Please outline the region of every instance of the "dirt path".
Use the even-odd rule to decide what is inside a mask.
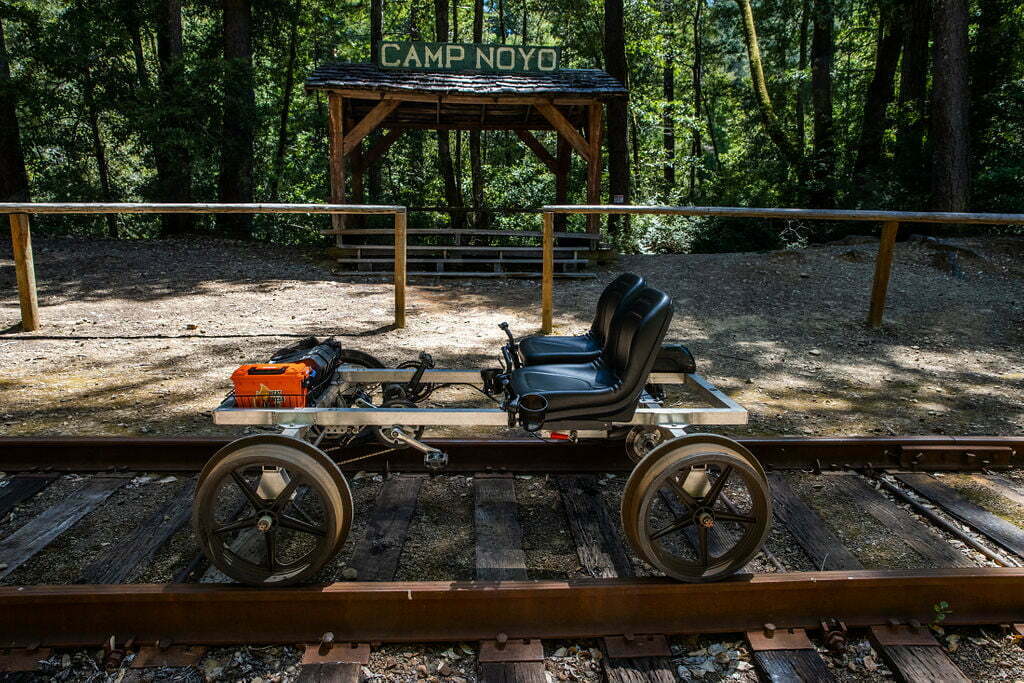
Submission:
[[[532,281],[463,281],[417,284],[409,290],[408,328],[391,330],[391,286],[385,282],[336,274],[309,254],[276,247],[217,241],[122,242],[38,239],[35,246],[43,330],[20,334],[13,262],[5,242],[0,259],[0,435],[198,434],[237,433],[211,426],[209,412],[229,388],[229,373],[241,362],[263,360],[292,334],[333,335],[392,364],[429,350],[442,367],[492,366],[503,337],[496,324],[506,319],[518,335],[532,332],[539,323],[539,283]],[[874,244],[832,246],[774,253],[622,257],[616,271],[601,272],[595,280],[555,282],[555,334],[585,330],[601,287],[620,270],[634,270],[674,295],[676,315],[668,337],[691,346],[702,372],[751,410],[751,425],[735,434],[1024,434],[1024,274],[1022,241],[1006,238],[969,242],[959,261],[960,278],[945,272],[944,256],[915,241],[898,245],[884,331],[871,331],[863,325],[873,266]]]

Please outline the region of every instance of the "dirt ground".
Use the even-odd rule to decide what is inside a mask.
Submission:
[[[0,249],[0,435],[93,435],[238,433],[212,426],[209,413],[230,387],[229,373],[241,362],[264,360],[293,335],[331,335],[394,364],[428,349],[442,367],[493,367],[503,336],[496,324],[506,319],[518,335],[535,331],[539,324],[539,282],[519,280],[419,281],[409,288],[408,327],[392,330],[392,288],[386,281],[337,273],[314,252],[224,241],[117,241],[36,239],[35,254],[43,328],[35,333],[20,333],[13,261],[6,241]],[[870,330],[864,324],[876,245],[871,240],[772,253],[622,257],[613,271],[598,272],[593,280],[555,282],[555,334],[575,333],[587,328],[600,289],[621,270],[637,271],[674,296],[676,314],[668,337],[693,349],[701,371],[751,410],[751,424],[734,434],[1021,434],[1024,424],[1024,240],[1006,237],[957,241],[957,261],[920,240],[898,243],[884,330]]]

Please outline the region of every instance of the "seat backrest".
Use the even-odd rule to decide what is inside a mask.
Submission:
[[[603,349],[606,344],[613,319],[617,310],[624,305],[644,287],[645,282],[643,277],[632,273],[623,273],[614,280],[604,289],[598,301],[595,318],[592,325],[590,334]]]
[[[617,311],[613,319],[609,334],[609,339],[602,357],[605,363],[619,375],[623,389],[632,392],[641,388],[651,370],[666,334],[673,315],[672,300],[666,293],[652,287],[644,287],[628,304]]]

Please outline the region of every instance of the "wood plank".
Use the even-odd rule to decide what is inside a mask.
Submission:
[[[344,135],[343,154],[351,154],[355,147],[389,115],[400,105],[400,100],[382,100]]]
[[[887,292],[891,271],[894,246],[899,227],[899,222],[888,221],[883,223],[878,252],[875,263],[875,269],[868,314],[868,322],[870,326],[877,328],[881,326],[883,317]]]
[[[480,662],[479,667],[479,683],[547,683],[543,662]]]
[[[299,683],[359,683],[361,676],[361,665],[357,663],[343,662],[335,662],[331,663],[319,663],[302,665],[295,680]]]
[[[816,650],[767,650],[753,652],[753,659],[768,681],[783,683],[798,681],[814,682],[821,681],[833,681],[837,680],[832,672],[826,665]]]
[[[538,158],[541,162],[545,164],[552,173],[558,173],[559,169],[557,160],[543,144],[528,130],[516,129],[516,134],[519,138]]]
[[[608,509],[599,497],[599,489],[596,476],[591,475],[557,477],[556,481],[570,529],[573,535],[581,565],[589,576],[600,578],[627,577],[634,576],[634,568],[609,516]]]
[[[394,326],[398,329],[404,328],[406,323],[407,249],[407,237],[405,233],[407,226],[407,214],[403,212],[394,214],[394,247],[393,256],[394,260],[393,271],[394,297]]]
[[[926,473],[901,473],[895,475],[897,479],[937,505],[946,512],[984,535],[992,541],[1019,556],[1024,557],[1024,529],[1008,522],[965,498],[952,488]]]
[[[29,219],[28,214],[10,214],[9,219],[13,252],[15,260],[16,279],[18,286],[21,315],[21,330],[28,332],[37,330],[39,326],[39,319],[37,293]]]
[[[908,683],[930,683],[934,681],[953,682],[966,682],[971,681],[955,663],[954,664],[940,646],[895,646],[891,645],[879,648],[884,658],[899,679]]]
[[[518,518],[518,508],[512,475],[502,476],[479,476],[474,477],[476,554],[476,578],[480,580],[528,580],[525,553],[523,549],[522,531]]]
[[[579,155],[589,162],[592,158],[592,149],[587,141],[554,105],[547,102],[539,102],[534,105],[537,109],[569,143]]]
[[[195,490],[195,480],[191,480],[178,493],[163,506],[154,511],[152,515],[135,529],[128,538],[108,548],[107,553],[98,558],[81,572],[77,582],[89,584],[115,584],[125,582],[136,568],[148,562],[159,548],[191,518],[191,506]]]
[[[892,502],[855,473],[835,473],[827,476],[842,477],[843,487],[858,504],[887,529],[899,537],[915,552],[935,567],[965,567],[977,565],[940,536],[932,531],[909,513]]]
[[[641,683],[645,682],[660,683],[673,683],[677,680],[671,659],[664,657],[642,657],[610,660],[604,658],[606,679],[610,683]]]
[[[128,480],[120,477],[96,477],[88,480],[68,497],[55,503],[0,542],[0,565],[5,565],[0,571],[0,579],[5,578],[43,549],[56,538],[69,529],[83,517],[96,508]]]
[[[50,476],[15,476],[0,481],[0,519],[4,518],[9,513],[17,506],[45,488],[56,479],[56,475]]]
[[[550,334],[553,328],[553,294],[554,256],[556,249],[554,245],[554,215],[546,212],[543,216],[543,258],[541,287],[542,309],[541,313],[542,321],[541,329],[544,334]],[[574,251],[573,256],[577,256]]]
[[[405,542],[410,524],[415,512],[419,492],[425,475],[404,474],[390,477],[385,483],[375,502],[365,534],[355,548],[350,565],[356,569],[358,580],[375,581],[392,581],[396,575],[402,548]]]
[[[842,543],[826,525],[822,518],[794,493],[783,475],[778,472],[772,472],[767,474],[771,485],[775,515],[788,529],[814,563],[818,570],[861,569],[862,564]]]
[[[1024,492],[1017,483],[999,474],[970,474],[972,480],[980,484],[989,488],[1004,497],[1019,505],[1024,506]]]

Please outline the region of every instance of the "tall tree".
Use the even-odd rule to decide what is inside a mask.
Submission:
[[[2,14],[0,17],[0,202],[26,202],[30,200],[29,185],[21,143],[16,107],[19,91],[12,80],[8,53],[6,47]]]
[[[295,0],[292,11],[285,63],[285,70],[282,86],[282,98],[278,128],[277,140],[273,162],[269,201],[277,203],[284,169],[285,154],[289,143],[288,126],[294,88],[294,74],[297,52],[298,27],[301,18],[302,6],[301,0]]]
[[[96,95],[96,83],[91,64],[91,60],[87,59],[81,66],[83,102],[90,133],[100,184],[102,200],[107,203],[114,201],[113,189],[110,177],[110,170],[106,150],[106,146],[100,125],[100,119],[99,106]],[[116,214],[106,214],[105,218],[109,236],[113,238],[118,238],[117,218]]]
[[[897,116],[896,158],[904,187],[914,193],[920,193],[927,181],[928,174],[920,172],[924,163],[923,142],[927,124],[928,105],[927,92],[927,82],[929,66],[929,45],[931,30],[931,0],[909,0],[909,6],[903,9],[903,30],[905,37],[901,56]]]
[[[802,150],[798,150],[783,128],[768,91],[758,39],[757,31],[750,0],[736,0],[740,9],[752,83],[759,110],[766,133],[792,167],[799,171],[803,164]]]
[[[696,201],[698,180],[700,176],[698,169],[702,165],[703,159],[702,123],[704,106],[703,99],[703,78],[704,60],[702,19],[704,7],[706,0],[695,0],[692,21],[693,60],[692,69],[693,110],[694,118],[692,129],[690,175],[689,173],[689,199],[692,203]]]
[[[223,0],[224,81],[223,86],[224,102],[219,183],[219,201],[226,203],[247,203],[253,200],[253,171],[255,102],[251,44],[251,0]],[[217,214],[217,225],[225,233],[240,237],[249,237],[252,223],[251,214]]]
[[[972,158],[975,163],[980,163],[989,144],[989,131],[999,114],[999,102],[996,96],[999,90],[1007,80],[1007,75],[1014,72],[1014,61],[1021,52],[1022,33],[1020,29],[1013,26],[1014,11],[1021,4],[1016,0],[978,0],[978,16],[974,42],[970,58],[970,121]]]
[[[474,224],[477,229],[487,228],[487,215],[482,211],[484,195],[482,164],[482,143],[480,130],[470,130],[469,135],[470,169],[472,206],[475,211],[474,215]],[[483,0],[474,0],[473,9],[473,16],[472,39],[474,43],[482,42],[484,13]]]
[[[814,146],[810,172],[811,182],[809,198],[815,208],[832,208],[835,202],[835,183],[836,149],[833,115],[832,72],[834,52],[832,0],[813,0],[813,26],[811,50],[811,80],[813,115]]]
[[[621,197],[623,203],[630,203],[630,177],[628,139],[629,122],[628,117],[628,101],[624,98],[614,98],[607,103],[607,117],[606,134],[608,158],[609,194],[616,200]],[[629,88],[628,68],[625,51],[625,40],[623,14],[623,0],[604,0],[604,55],[606,72]],[[609,233],[615,238],[624,238],[628,236],[629,223],[625,216],[609,216],[608,225]]]
[[[663,97],[665,101],[662,117],[664,159],[663,166],[663,197],[667,202],[676,183],[675,170],[675,118],[674,111],[675,89],[675,65],[674,52],[675,46],[674,13],[673,0],[663,0],[663,22],[665,26],[665,40],[663,74]]]
[[[378,48],[383,36],[383,0],[370,0],[370,27],[371,61],[376,61],[378,52]],[[377,160],[370,164],[367,170],[367,180],[369,191],[369,202],[374,203],[379,203],[381,195],[381,161]],[[369,135],[369,145],[370,149],[380,138],[380,131],[376,130]]]
[[[798,47],[798,70],[799,78],[795,95],[796,147],[802,155],[806,151],[806,111],[807,89],[805,76],[807,72],[809,26],[811,13],[810,8],[810,0],[802,0]]]
[[[456,181],[451,152],[449,130],[437,130],[438,160],[444,185],[446,203],[450,208],[461,209],[463,204],[461,190]],[[444,42],[449,41],[448,0],[434,0],[436,37],[437,42]],[[453,211],[449,213],[451,226],[458,229],[464,228],[464,213],[460,211]]]
[[[932,177],[932,207],[938,210],[951,211],[966,211],[969,203],[969,170],[968,69],[968,0],[936,0],[934,23],[935,28],[933,86],[930,131],[933,154]]]
[[[154,137],[154,158],[157,174],[158,200],[171,202],[189,202],[192,198],[192,164],[190,149],[187,141],[190,131],[187,90],[185,80],[182,35],[182,15],[181,0],[159,0],[156,4],[157,53],[159,62],[158,80],[159,92],[158,116],[160,133]],[[193,217],[186,214],[167,214],[162,217],[163,234],[180,234],[188,231],[193,226]]]
[[[884,134],[888,127],[887,111],[894,94],[894,80],[903,41],[903,32],[898,12],[899,5],[882,0],[879,15],[879,20],[873,76],[866,95],[855,165],[855,171],[861,173],[877,165],[881,158]]]

